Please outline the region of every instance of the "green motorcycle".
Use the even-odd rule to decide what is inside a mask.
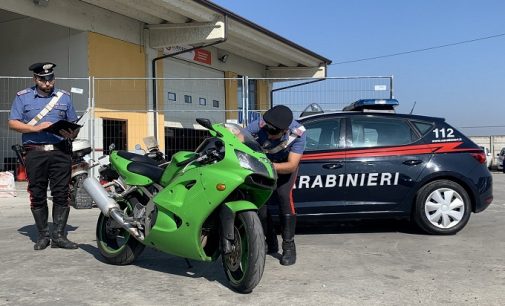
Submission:
[[[131,264],[147,246],[188,259],[203,261],[214,261],[221,256],[225,273],[231,288],[242,293],[250,293],[259,282],[263,273],[265,261],[265,241],[257,210],[267,201],[276,185],[276,172],[255,140],[245,129],[233,124],[212,124],[206,119],[197,119],[198,123],[209,130],[211,136],[203,141],[195,152],[181,151],[174,154],[169,164],[161,167],[147,157],[124,151],[112,151],[109,157],[110,169],[118,173],[118,178],[104,185],[90,177],[84,180],[83,186],[101,210],[96,229],[98,249],[108,262],[118,265]]]

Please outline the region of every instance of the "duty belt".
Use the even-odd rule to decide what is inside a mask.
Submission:
[[[50,151],[61,150],[60,148],[53,144],[28,144],[30,145],[25,145],[23,146],[26,151]]]

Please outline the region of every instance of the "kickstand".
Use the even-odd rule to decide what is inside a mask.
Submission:
[[[185,261],[189,269],[193,268],[192,267],[191,263],[190,262],[187,258],[184,258]]]

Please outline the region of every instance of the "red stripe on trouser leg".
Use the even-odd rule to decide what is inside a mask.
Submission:
[[[293,187],[296,181],[296,180],[298,169],[293,173],[294,178],[290,188],[289,196],[291,212],[293,216],[294,215],[296,214],[294,202],[293,197]]]

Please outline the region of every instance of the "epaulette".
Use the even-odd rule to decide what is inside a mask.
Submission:
[[[70,96],[70,93],[62,89],[59,89],[59,91],[65,94]]]
[[[24,89],[18,92],[17,93],[18,96],[23,95],[29,92],[29,89]]]

